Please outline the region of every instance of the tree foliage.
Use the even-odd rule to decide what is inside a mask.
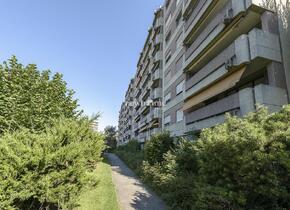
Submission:
[[[8,62],[4,62],[0,67],[0,134],[6,131],[14,131],[22,127],[38,131],[43,129],[45,125],[51,123],[53,119],[61,117],[72,118],[77,116],[81,113],[77,109],[78,105],[76,100],[73,99],[74,91],[68,89],[66,83],[63,79],[61,74],[57,73],[51,77],[51,71],[44,71],[40,72],[35,64],[31,64],[24,66],[17,61],[16,57],[12,57]]]
[[[22,66],[13,56],[9,61],[0,66],[0,209],[19,209],[23,210],[38,209],[73,209],[77,204],[78,196],[84,186],[88,184],[92,185],[96,183],[91,174],[92,169],[95,169],[95,165],[99,160],[104,147],[103,136],[92,129],[92,121],[85,117],[81,116],[81,111],[77,110],[77,100],[73,99],[74,92],[68,88],[60,73],[52,76],[50,71],[39,71],[35,65]]]
[[[54,120],[52,126],[45,127],[45,132],[37,133],[32,133],[26,129],[22,129],[12,134],[8,133],[0,138],[0,187],[0,209],[52,209],[56,208],[71,209],[77,205],[77,198],[83,186],[90,182],[94,185],[95,181],[90,179],[89,173],[100,159],[101,152],[104,148],[103,137],[92,130],[90,121],[86,119],[64,119]]]
[[[105,141],[107,146],[111,149],[115,149],[117,145],[117,131],[116,127],[112,126],[108,126],[104,129]]]

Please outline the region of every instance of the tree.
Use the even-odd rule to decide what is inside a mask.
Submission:
[[[77,100],[73,99],[74,91],[67,88],[66,82],[63,79],[62,75],[58,73],[52,76],[50,70],[40,72],[35,64],[31,64],[24,66],[18,62],[14,55],[12,58],[0,65],[0,135],[5,131],[13,131],[17,130],[21,127],[27,128],[31,130],[38,131],[42,130],[46,125],[51,123],[53,119],[61,117],[72,118],[79,116],[81,112],[77,110],[78,106]]]
[[[107,126],[104,130],[105,137],[105,141],[107,146],[111,148],[109,149],[115,149],[117,145],[117,131],[116,127],[112,126]]]

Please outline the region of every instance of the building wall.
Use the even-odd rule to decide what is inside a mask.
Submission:
[[[287,84],[288,95],[289,97],[290,89],[290,40],[290,4],[289,0],[281,0],[280,4],[278,4],[279,2],[277,1],[277,10],[279,22],[279,29],[281,42],[283,57],[284,66]],[[290,98],[288,97],[289,102],[290,102]]]
[[[281,106],[289,102],[290,80],[290,39],[289,29],[290,11],[288,0],[281,0],[281,4],[269,4],[263,0],[201,0],[197,1],[189,0],[165,0],[164,4],[155,14],[153,23],[150,29],[138,62],[136,75],[130,84],[125,98],[125,102],[129,100],[141,101],[145,102],[156,98],[163,102],[163,107],[143,106],[137,103],[134,107],[128,108],[123,104],[120,112],[119,129],[120,140],[127,142],[129,138],[137,138],[141,143],[149,139],[151,135],[167,130],[174,136],[181,136],[190,133],[198,133],[201,129],[211,127],[224,121],[226,113],[241,116],[256,110],[256,105],[260,104],[268,107],[271,112],[279,110]],[[160,72],[156,81],[154,74],[154,67],[157,63]],[[177,111],[184,110],[183,120],[177,120]],[[175,88],[184,81],[182,92],[177,93]],[[157,42],[161,42],[160,48],[155,47]],[[166,101],[167,97],[170,92],[170,100]]]
[[[163,120],[163,130],[167,130],[171,132],[172,135],[177,136],[182,135],[184,126],[184,120],[177,122],[176,116],[176,112],[183,108],[183,93],[176,93],[176,88],[179,84],[185,80],[185,76],[183,73],[183,65],[184,55],[185,51],[183,45],[183,35],[184,35],[182,15],[183,7],[183,2],[182,0],[177,3],[177,1],[171,1],[167,9],[165,6],[165,23],[170,15],[171,16],[171,20],[169,24],[165,25],[164,30],[165,31],[164,42],[165,47],[164,54],[164,71],[163,90],[164,92],[163,97],[169,94],[171,95],[169,103],[165,104],[163,108],[163,118],[170,116],[171,121],[165,125],[165,120]],[[166,59],[169,52],[171,53],[171,57],[166,63]],[[168,34],[170,34],[170,40],[165,39],[168,38]],[[165,99],[162,100],[165,102]],[[184,86],[183,89],[184,92]]]

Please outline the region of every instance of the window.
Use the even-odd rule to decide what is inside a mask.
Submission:
[[[166,45],[168,43],[171,37],[171,30],[167,35],[165,39]]]
[[[183,38],[182,33],[180,33],[176,41],[177,50],[178,49],[179,49],[183,47]]]
[[[180,109],[176,111],[176,122],[178,122],[182,121],[184,117],[183,111],[184,110]]]
[[[183,56],[181,56],[176,62],[175,67],[177,71],[178,71],[182,70],[183,62]]]
[[[165,77],[168,77],[170,75],[171,71],[171,69],[170,69],[166,72],[165,73]]]
[[[170,125],[171,120],[171,116],[169,115],[164,118],[164,124],[167,125],[165,126]]]
[[[182,12],[181,10],[176,19],[176,29],[178,27],[181,21],[182,17]]]
[[[185,85],[184,79],[183,81],[179,83],[176,87],[176,95],[178,95],[182,93],[184,88],[184,83]]]
[[[172,14],[170,13],[166,20],[165,25],[166,28],[169,24],[172,18]]]
[[[164,98],[165,104],[168,104],[170,102],[171,98],[171,92],[169,92]]]
[[[170,4],[170,0],[168,0],[166,3],[166,10],[168,8]]]
[[[171,50],[166,54],[165,59],[165,63],[168,63],[171,58]]]

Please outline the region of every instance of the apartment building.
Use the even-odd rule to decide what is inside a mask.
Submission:
[[[161,132],[162,124],[162,109],[161,111],[163,93],[162,88],[163,66],[163,9],[161,8],[154,12],[154,19],[152,25],[149,29],[147,38],[137,64],[137,71],[132,84],[130,84],[129,89],[134,90],[133,94],[133,98],[126,98],[123,106],[132,108],[132,112],[130,116],[122,111],[125,108],[121,109],[119,120],[122,121],[128,118],[132,118],[132,127],[130,127],[131,139],[137,139],[141,142],[145,142],[152,135]],[[128,138],[124,139],[122,131],[121,131],[117,142],[128,142]],[[122,130],[126,127],[126,121],[125,124],[119,124],[119,129]]]
[[[130,104],[134,99],[134,93],[135,95],[134,88],[134,80],[133,78],[130,82],[130,83],[126,92],[125,99],[126,100],[122,103],[120,112],[119,113],[118,132],[118,139],[117,144],[120,145],[126,144],[128,141],[134,137],[134,134],[132,130],[133,126],[133,108]]]
[[[264,105],[268,107],[270,111],[277,111],[280,107],[288,102],[286,86],[285,73],[279,36],[279,28],[276,14],[272,11],[263,6],[263,0],[259,0],[195,1],[185,1],[184,12],[184,42],[186,50],[184,58],[184,71],[186,75],[184,105],[183,109],[185,114],[186,128],[186,132],[194,132],[199,133],[201,129],[211,127],[224,121],[225,113],[229,112],[234,115],[241,116],[255,110],[257,104]]]
[[[134,82],[134,100],[145,101],[149,98],[155,100],[152,94],[157,87],[159,92],[158,100],[164,102],[162,107],[145,106],[139,103],[134,107],[132,136],[142,142],[146,141],[153,134],[167,129],[174,136],[181,136],[191,134],[198,134],[201,130],[224,122],[225,113],[230,113],[241,117],[250,112],[255,111],[257,104],[267,106],[271,112],[279,110],[282,105],[289,103],[288,93],[290,88],[290,65],[288,57],[290,49],[289,38],[288,22],[290,13],[283,11],[277,12],[277,8],[285,11],[285,5],[270,5],[261,0],[166,0],[162,8],[155,13],[155,18],[139,60]],[[153,110],[158,110],[154,130],[150,126],[153,119],[151,114]],[[155,34],[156,28],[160,36],[158,52],[154,52],[157,34]],[[158,69],[158,82],[154,83],[153,74]],[[158,54],[158,59],[154,58]]]

